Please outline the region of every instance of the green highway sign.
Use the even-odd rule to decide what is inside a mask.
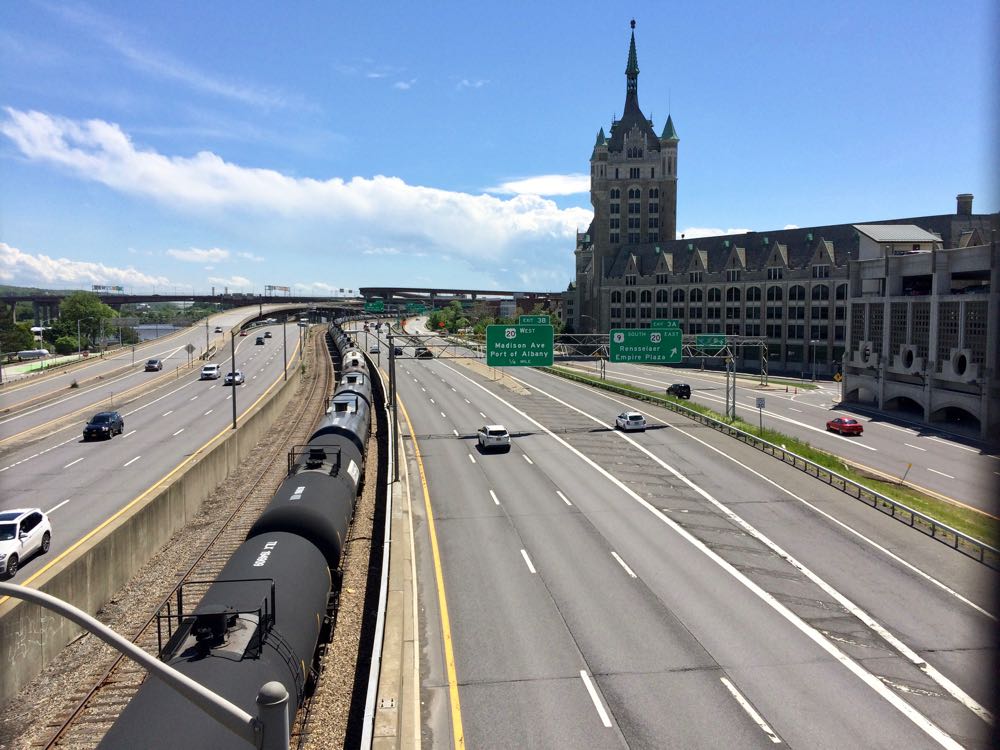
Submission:
[[[553,362],[553,327],[549,325],[488,325],[486,329],[486,362],[488,366],[551,366]]]
[[[520,315],[518,319],[519,325],[550,325],[551,320],[549,315]]]
[[[653,319],[651,322],[650,327],[654,329],[676,329],[680,330],[680,321],[676,319]]]
[[[680,329],[650,329],[611,329],[609,336],[609,362],[620,362],[676,363],[681,361],[682,349],[682,334]]]
[[[421,303],[410,302],[406,304],[406,311],[410,313],[422,313],[426,312],[425,306]]]
[[[384,312],[384,300],[373,300],[371,301],[366,301],[364,305],[364,312]]]
[[[724,335],[696,335],[696,347],[703,349],[720,349],[725,347],[727,343],[727,337]]]

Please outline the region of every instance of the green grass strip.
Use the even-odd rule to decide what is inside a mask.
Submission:
[[[981,512],[927,495],[909,486],[872,477],[856,469],[836,456],[813,447],[809,443],[769,428],[762,429],[739,418],[730,419],[708,407],[697,403],[665,395],[662,391],[653,391],[617,381],[606,380],[563,367],[542,368],[559,375],[606,389],[611,389],[646,400],[651,399],[672,403],[761,438],[799,456],[845,477],[868,489],[888,497],[982,542],[994,547],[1000,547],[1000,521]]]

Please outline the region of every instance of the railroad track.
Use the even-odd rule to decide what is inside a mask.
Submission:
[[[305,379],[307,397],[291,401],[292,416],[280,421],[284,427],[276,439],[269,431],[263,455],[251,456],[253,465],[260,468],[228,514],[205,525],[199,532],[206,539],[194,562],[176,571],[176,585],[153,607],[153,613],[131,640],[150,654],[157,655],[158,641],[156,612],[174,598],[177,591],[186,581],[214,580],[239,545],[286,475],[287,465],[285,454],[290,445],[304,443],[325,410],[327,395],[332,391],[330,357],[322,335],[316,334],[324,341],[317,344],[315,335],[307,353],[310,362]],[[41,748],[92,748],[96,746],[145,679],[146,672],[131,660],[119,655],[95,685],[80,689],[86,692],[65,715],[52,737]],[[185,588],[185,610],[192,611],[201,593],[195,586]]]

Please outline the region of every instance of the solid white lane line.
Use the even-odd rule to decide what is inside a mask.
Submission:
[[[494,491],[489,489],[489,493],[495,504],[499,506],[501,504],[500,503]]]
[[[81,457],[71,462],[63,467],[65,469],[70,467],[83,460],[85,460]]]
[[[919,451],[925,452],[928,450],[908,443],[904,443],[905,446],[910,447]]]
[[[123,467],[126,467],[133,463],[141,458],[141,455],[139,455],[124,464]]]
[[[633,571],[615,551],[613,551],[610,553],[632,579],[637,578],[636,574]]]
[[[528,463],[533,465],[533,461],[525,454],[522,453],[523,458],[528,462]]]
[[[161,415],[161,417],[165,417],[173,413],[173,410],[168,410],[167,412]]]
[[[536,574],[537,572],[530,559],[525,549],[521,549],[520,551],[523,558],[529,570],[532,574]]]
[[[556,489],[556,494],[560,497],[567,506],[572,506],[572,504],[568,499],[561,491],[557,490]]]
[[[905,701],[873,674],[859,664],[825,636],[687,530],[660,511],[615,476],[525,412],[462,373],[450,367],[454,372],[536,426],[607,479],[755,595],[796,629],[842,665],[931,738],[943,746],[961,750],[961,746],[925,715]],[[699,486],[627,435],[623,432],[619,436],[647,455],[724,513],[732,521],[770,548],[825,591],[954,697],[988,724],[993,725],[992,714],[934,668],[852,602]],[[538,392],[599,424],[607,426],[603,421],[537,387],[531,386]]]
[[[476,460],[474,456],[470,453],[469,452],[468,456],[471,462],[474,464],[476,463]]]
[[[720,680],[729,691],[744,710],[769,738],[774,744],[780,744],[781,740],[765,722],[758,712],[754,709],[746,699],[735,687],[727,677],[720,677]]]
[[[204,413],[203,416],[206,416],[210,414],[214,411],[214,409],[210,409]]]
[[[181,428],[172,435],[172,436],[176,436],[183,432],[185,428]]]
[[[927,467],[927,470],[935,473],[947,478],[951,479],[955,479],[955,477],[953,476],[937,470]]]
[[[70,498],[67,498],[51,508],[47,512],[46,510],[46,515],[50,515],[56,510],[67,504],[70,500]]]
[[[612,724],[608,715],[591,681],[589,676],[585,670],[581,670],[580,675],[591,698],[602,722],[606,728],[610,728]]]

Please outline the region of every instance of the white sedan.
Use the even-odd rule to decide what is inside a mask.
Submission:
[[[625,431],[631,431],[635,430],[644,431],[646,428],[646,422],[644,416],[638,412],[630,411],[626,411],[617,416],[616,421],[616,428]]]

